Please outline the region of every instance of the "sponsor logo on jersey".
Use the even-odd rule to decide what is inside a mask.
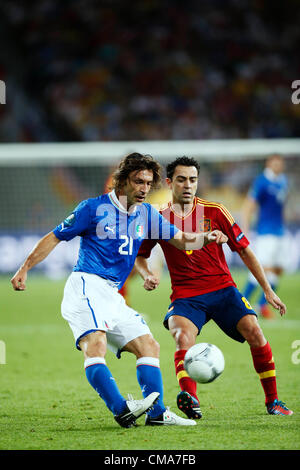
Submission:
[[[107,225],[105,227],[105,231],[109,231],[113,233],[115,233],[115,229],[110,227]]]

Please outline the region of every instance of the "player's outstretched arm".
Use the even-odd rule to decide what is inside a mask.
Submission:
[[[262,266],[249,246],[240,251],[239,255],[244,263],[252,273],[262,288],[264,292],[266,300],[276,309],[279,310],[280,315],[284,315],[286,312],[286,306],[276,294],[273,290],[266,276]]]
[[[140,275],[144,281],[144,288],[149,291],[156,289],[158,286],[160,281],[158,277],[150,271],[147,260],[145,257],[141,256],[137,256],[137,257],[135,261],[135,267],[137,271]]]
[[[39,241],[35,246],[26,259],[23,264],[18,270],[12,278],[11,283],[14,289],[18,291],[22,291],[26,289],[27,272],[36,265],[45,259],[60,241],[54,234],[53,232],[50,232],[41,239]]]
[[[213,230],[215,231],[200,233],[189,233],[178,231],[175,235],[169,242],[170,243],[177,248],[183,250],[195,250],[200,249],[212,242],[219,244],[227,243],[228,237],[224,233],[219,230]]]

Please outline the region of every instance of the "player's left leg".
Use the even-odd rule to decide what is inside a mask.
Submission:
[[[141,388],[144,397],[155,392],[159,392],[159,398],[146,415],[146,425],[192,425],[196,424],[195,421],[181,418],[166,408],[163,401],[163,383],[159,361],[159,353],[160,347],[151,334],[147,334],[138,337],[132,340],[125,345],[121,350],[133,353],[137,359],[136,365],[137,367],[137,378]]]
[[[283,403],[278,401],[275,366],[270,344],[268,343],[258,322],[256,314],[247,300],[236,288],[232,286],[219,291],[213,311],[212,318],[225,333],[233,339],[242,343],[246,340],[249,345],[253,360],[254,367],[259,376],[265,395],[265,402],[269,414],[292,414],[292,412],[285,407]]]
[[[114,379],[109,369],[106,364],[105,358],[107,345],[106,333],[103,331],[94,331],[82,337],[78,343],[78,345],[84,356],[84,367],[87,379],[90,384],[104,401],[109,410],[115,415],[118,415],[123,412],[126,406],[126,401],[121,394]]]
[[[258,374],[265,394],[265,403],[269,414],[275,414],[290,415],[294,413],[290,410],[287,409],[283,403],[278,400],[277,389],[275,364],[270,344],[266,339],[258,323],[256,316],[248,314],[242,317],[237,324],[237,329],[249,344],[255,370]]]

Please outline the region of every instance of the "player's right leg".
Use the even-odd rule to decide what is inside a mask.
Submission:
[[[106,364],[105,358],[107,345],[106,334],[104,331],[96,331],[86,335],[79,341],[78,345],[84,355],[84,366],[87,379],[90,384],[104,401],[109,410],[115,415],[121,414],[126,409],[126,401],[120,393],[115,381]]]
[[[184,368],[184,357],[188,349],[195,344],[198,333],[198,329],[192,321],[185,317],[176,314],[169,317],[168,320],[168,326],[171,334],[175,342],[176,350],[174,355],[175,371],[176,375],[181,391],[177,396],[177,405],[180,410],[186,414],[188,418],[199,419],[202,417],[199,400],[197,394],[197,383],[189,377]]]

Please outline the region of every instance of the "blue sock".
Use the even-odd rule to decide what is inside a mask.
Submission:
[[[90,384],[104,401],[109,410],[115,415],[121,414],[125,410],[126,406],[126,401],[121,394],[113,377],[105,362],[105,359],[101,357],[96,357],[92,358],[85,359],[84,365],[87,379]]]
[[[159,364],[159,359],[151,357],[144,357],[137,360],[137,378],[142,391],[144,397],[148,396],[151,392],[159,392],[160,396],[157,402],[153,407],[153,409],[148,414],[153,418],[158,416],[162,414],[166,409],[163,402],[163,384],[161,372]]]
[[[244,292],[243,294],[246,299],[250,300],[251,296],[256,289],[257,288],[257,284],[252,282],[249,279],[245,287]]]

